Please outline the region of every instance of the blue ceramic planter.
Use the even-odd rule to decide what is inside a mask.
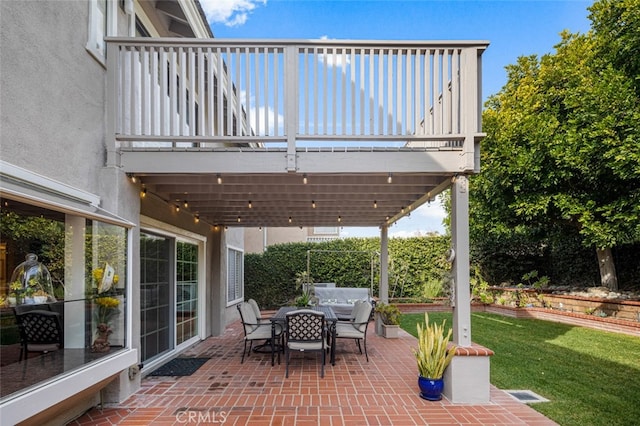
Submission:
[[[418,378],[418,384],[421,392],[420,393],[421,398],[431,401],[437,401],[442,399],[442,394],[444,383],[442,378],[438,379],[431,379],[420,376]]]

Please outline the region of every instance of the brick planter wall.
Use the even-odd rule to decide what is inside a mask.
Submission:
[[[578,326],[588,327],[605,331],[628,334],[640,337],[640,321],[621,319],[617,317],[601,317],[593,315],[588,315],[578,310],[591,306],[585,302],[600,303],[589,299],[574,302],[571,297],[562,296],[563,305],[566,309],[565,302],[569,301],[575,308],[574,312],[563,310],[536,307],[518,308],[500,305],[494,305],[472,304],[472,312],[487,312],[515,318],[532,318],[565,323]],[[451,306],[440,304],[414,304],[397,304],[402,313],[451,312]],[[625,305],[624,312],[640,312],[640,303],[626,301],[620,305]],[[608,305],[615,303],[607,300]],[[617,312],[623,312],[620,307]]]

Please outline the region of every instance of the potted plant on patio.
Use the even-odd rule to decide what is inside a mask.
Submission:
[[[375,310],[380,327],[380,334],[386,338],[397,338],[398,336],[401,313],[397,306],[380,302],[376,304]]]
[[[456,345],[449,345],[449,341],[453,332],[450,328],[445,335],[445,320],[440,324],[430,323],[428,313],[425,312],[425,324],[417,323],[418,341],[418,348],[413,350],[416,358],[419,372],[418,384],[420,388],[420,396],[424,399],[435,401],[440,400],[442,392],[444,386],[443,379],[444,372],[454,357],[456,349]]]

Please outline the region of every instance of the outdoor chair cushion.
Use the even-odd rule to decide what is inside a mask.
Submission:
[[[241,313],[246,335],[251,334],[258,326],[258,320],[256,316],[253,308],[247,303],[242,302],[240,306]]]
[[[270,320],[262,317],[261,311],[257,302],[253,299],[249,299],[247,302],[251,307],[253,310],[257,320],[258,325],[259,324],[266,324],[270,323]]]

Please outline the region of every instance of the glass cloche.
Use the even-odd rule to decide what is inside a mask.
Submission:
[[[51,276],[46,266],[39,262],[36,254],[30,253],[26,255],[26,260],[16,267],[13,272],[10,283],[10,290],[20,301],[17,303],[43,303],[55,301]]]

